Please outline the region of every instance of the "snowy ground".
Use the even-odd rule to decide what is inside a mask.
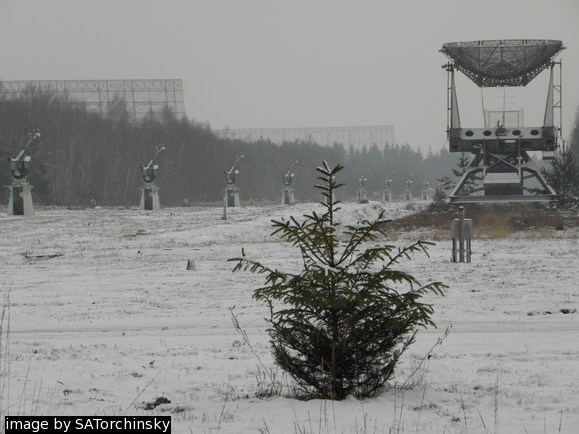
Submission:
[[[406,353],[395,378],[400,385],[434,345],[431,359],[420,368],[413,389],[385,391],[375,398],[362,401],[299,401],[283,397],[256,398],[270,383],[257,357],[273,370],[263,318],[267,315],[267,307],[251,299],[252,290],[262,283],[260,275],[231,272],[232,264],[225,261],[244,251],[266,263],[294,271],[299,267],[297,252],[270,237],[270,219],[308,213],[314,205],[230,208],[225,222],[220,208],[171,208],[149,213],[135,209],[38,209],[35,216],[25,218],[0,215],[0,292],[11,299],[4,311],[0,361],[2,411],[6,414],[80,415],[172,414],[173,433],[559,433],[579,433],[579,246],[577,230],[558,232],[558,238],[535,240],[532,233],[506,240],[474,240],[472,264],[451,263],[449,241],[440,241],[430,249],[430,258],[420,254],[402,266],[424,282],[439,280],[449,285],[446,298],[432,297],[438,329],[421,331],[415,344]],[[408,213],[403,204],[371,205],[344,204],[343,220],[348,223],[374,216],[384,206],[389,217],[396,218]],[[248,335],[255,355],[233,328],[230,308]],[[143,408],[162,396],[171,401],[148,411]],[[392,243],[401,246],[415,240],[409,234]],[[444,331],[451,325],[449,336],[443,340]],[[276,378],[288,384],[280,371]],[[188,259],[195,267],[186,269]]]

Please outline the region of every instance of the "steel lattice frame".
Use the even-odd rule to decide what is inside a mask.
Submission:
[[[66,95],[73,99],[84,103],[89,110],[107,114],[111,102],[117,99],[123,100],[133,118],[137,120],[151,112],[158,112],[167,107],[178,116],[185,115],[184,104],[183,85],[181,79],[129,79],[125,80],[44,80],[22,81],[0,81],[0,98],[15,98],[33,92],[39,91],[44,93]]]
[[[216,130],[217,134],[222,137],[252,141],[262,138],[271,140],[272,142],[280,144],[285,141],[306,140],[311,140],[322,146],[328,146],[338,143],[357,147],[365,145],[369,146],[376,144],[380,146],[387,143],[394,144],[394,130],[392,126],[388,125],[381,125],[377,126],[358,126],[336,127],[313,127],[291,128],[266,128],[244,129],[228,129]]]

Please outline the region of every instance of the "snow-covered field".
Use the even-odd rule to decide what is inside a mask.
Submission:
[[[431,354],[413,378],[414,388],[401,390],[393,388],[372,399],[335,402],[314,400],[306,402],[283,397],[257,398],[271,384],[258,358],[274,371],[263,318],[267,316],[267,307],[251,299],[252,290],[263,283],[261,275],[231,272],[233,264],[226,260],[239,255],[243,246],[247,254],[282,269],[297,271],[300,264],[295,250],[270,237],[272,219],[304,214],[318,205],[304,204],[293,206],[245,207],[228,210],[228,220],[222,220],[222,208],[170,208],[152,212],[129,209],[38,209],[34,217],[9,217],[0,212],[0,292],[11,301],[4,308],[0,362],[2,410],[5,414],[70,415],[172,415],[174,433],[579,433],[579,242],[577,229],[558,233],[558,238],[535,240],[532,233],[506,240],[474,240],[472,264],[450,263],[450,241],[439,241],[429,251],[431,256],[419,255],[401,265],[423,282],[441,280],[449,286],[446,297],[430,297],[438,329],[420,330],[416,343],[405,353],[394,381],[400,386],[426,355]],[[408,213],[403,204],[344,204],[342,214],[344,223],[375,216],[383,206],[391,219]],[[232,311],[251,342],[251,349],[232,325]],[[402,246],[415,240],[412,233],[390,242]],[[287,385],[288,379],[277,370],[277,379]],[[171,402],[156,406],[160,397]]]

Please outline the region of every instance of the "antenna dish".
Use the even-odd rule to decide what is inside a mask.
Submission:
[[[494,40],[463,42],[455,42],[443,44],[441,52],[454,62],[454,66],[462,72],[476,84],[480,87],[525,86],[541,72],[550,65],[554,57],[565,48],[559,40],[532,40],[514,39],[512,40]]]

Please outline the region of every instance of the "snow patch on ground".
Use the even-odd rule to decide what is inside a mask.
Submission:
[[[320,205],[302,204],[291,207],[271,206],[228,209],[226,221],[220,208],[170,208],[152,212],[129,209],[37,209],[36,215],[25,218],[0,215],[2,295],[10,294],[8,335],[4,323],[3,346],[9,341],[8,359],[2,368],[2,381],[11,388],[2,405],[10,414],[79,415],[171,414],[174,433],[297,433],[406,432],[426,433],[493,432],[513,433],[576,432],[579,421],[579,293],[577,286],[579,251],[576,231],[555,239],[478,240],[474,234],[472,264],[451,263],[450,241],[439,241],[428,252],[400,265],[423,282],[442,281],[449,286],[446,297],[430,297],[438,329],[421,330],[397,371],[395,382],[402,384],[429,352],[433,356],[419,368],[415,387],[410,390],[388,390],[369,400],[348,399],[342,402],[300,401],[283,397],[259,398],[271,383],[255,355],[232,326],[231,308],[249,337],[254,351],[267,367],[277,372],[270,355],[265,322],[267,307],[251,299],[252,291],[263,283],[260,276],[231,272],[233,264],[226,259],[241,255],[241,249],[268,265],[298,272],[300,265],[298,252],[271,236],[271,220],[324,211]],[[405,203],[371,204],[342,204],[341,223],[347,225],[375,218],[383,209],[389,219],[409,214]],[[435,345],[449,326],[452,330],[440,346]],[[279,370],[275,377],[285,386],[290,383]],[[408,235],[393,243],[401,246],[410,241]],[[159,402],[151,411],[146,404]],[[187,261],[195,265],[187,271]]]

